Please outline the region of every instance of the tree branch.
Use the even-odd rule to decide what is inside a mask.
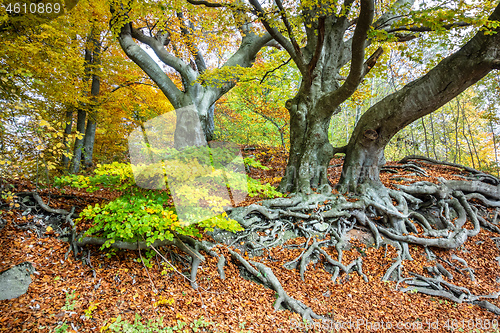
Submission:
[[[228,7],[232,7],[232,5],[228,3],[215,3],[203,0],[187,0],[188,3],[195,5],[201,5],[212,8],[219,8]]]
[[[360,118],[351,137],[349,144],[352,150],[356,145],[368,144],[363,137],[363,133],[368,130],[376,131],[379,135],[371,144],[380,147],[384,147],[398,131],[414,121],[436,110],[445,104],[482,78],[494,69],[494,62],[500,60],[500,27],[497,27],[496,33],[487,35],[481,30],[465,45],[461,49],[444,59],[425,75],[405,86],[393,94],[389,95],[373,106]],[[495,21],[500,20],[500,5],[499,3],[488,20]]]
[[[316,66],[320,56],[324,44],[325,30],[325,17],[320,17],[318,20],[318,27],[317,31],[318,33],[318,37],[316,45],[315,52],[311,60],[308,65],[309,75],[311,75]]]
[[[291,56],[287,61],[281,64],[277,67],[271,70],[266,72],[260,81],[259,84],[262,84],[266,78],[268,74],[270,74],[276,71],[282,67],[288,64],[292,59]]]
[[[123,84],[122,84],[110,91],[111,93],[115,92],[120,89],[123,88],[128,87],[132,85],[144,85],[152,87],[158,89],[158,86],[156,86],[152,84],[140,82],[135,81],[133,82],[127,82]]]
[[[389,33],[401,31],[416,32],[425,32],[434,31],[437,29],[424,26],[415,26],[411,27],[405,26],[401,26],[403,27],[397,27],[390,29],[384,29],[385,31]],[[456,23],[447,24],[442,26],[443,29],[448,30],[458,27],[464,27],[471,26],[471,24],[466,22],[454,22]]]
[[[375,65],[378,60],[383,53],[384,51],[382,47],[379,47],[364,63],[361,78],[364,78]]]
[[[281,18],[284,24],[289,36],[289,38],[298,56],[302,57],[302,53],[300,47],[297,42],[294,36],[293,30],[290,24],[286,15],[286,13],[282,3],[281,0],[275,0],[277,6],[280,11]]]
[[[254,7],[253,14],[259,18],[266,29],[271,36],[289,53],[292,58],[303,75],[306,74],[306,68],[304,60],[301,54],[296,52],[293,44],[286,38],[280,33],[278,29],[271,27],[270,23],[265,19],[265,13],[260,4],[257,0],[249,0],[250,4]]]
[[[352,42],[352,55],[350,72],[344,84],[340,89],[341,89],[345,86],[347,90],[352,90],[357,88],[361,79],[362,74],[365,49],[365,43],[367,39],[367,34],[373,19],[374,11],[374,5],[373,0],[361,0],[361,10],[358,23],[356,26]]]
[[[182,107],[183,94],[172,81],[163,71],[157,63],[138,45],[133,41],[130,23],[126,23],[121,29],[118,39],[120,44],[126,55],[140,67],[158,86],[175,108]]]
[[[364,59],[367,36],[369,30],[374,16],[374,4],[373,0],[361,0],[361,12],[360,12],[358,24],[355,29],[354,36],[352,37],[351,58],[351,67],[348,76],[342,86],[338,89],[323,96],[318,102],[318,106],[324,110],[332,113],[341,103],[351,96],[357,88],[365,72],[369,71],[370,64],[374,64],[374,60],[376,61],[381,54],[382,50],[378,50],[369,58],[369,63],[365,64]]]
[[[251,67],[256,57],[258,52],[272,40],[271,34],[267,33],[263,36],[259,36],[250,32],[243,36],[240,46],[236,52],[227,60],[223,67],[233,67],[237,66],[244,67]],[[234,87],[235,83],[236,82],[232,81],[228,82],[221,87],[216,88],[213,103],[221,96],[233,87]]]
[[[181,74],[181,76],[187,81],[185,82],[191,83],[196,80],[197,74],[190,66],[181,59],[173,55],[166,50],[164,46],[165,41],[162,37],[166,35],[161,35],[157,38],[147,36],[138,29],[133,28],[130,22],[131,35],[132,37],[149,46],[150,46],[155,53],[162,62],[171,67]]]
[[[188,21],[187,25],[191,30],[190,32],[184,25],[184,16],[182,12],[177,12],[178,17],[181,22],[181,32],[183,36],[184,36],[189,47],[188,47],[191,53],[195,60],[196,65],[199,73],[203,73],[206,69],[206,64],[202,54],[196,45],[192,41],[193,35],[191,31],[194,30],[192,22]]]

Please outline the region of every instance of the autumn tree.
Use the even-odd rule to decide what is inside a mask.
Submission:
[[[357,184],[370,180],[378,182],[378,170],[386,143],[380,146],[380,150],[370,152],[359,143],[353,142],[358,134],[364,123],[373,125],[372,110],[362,118],[348,146],[334,148],[328,141],[327,131],[331,117],[339,111],[339,106],[355,92],[363,79],[374,65],[383,52],[381,47],[375,49],[374,45],[377,40],[405,41],[415,38],[414,32],[448,29],[473,23],[464,10],[426,9],[419,13],[408,16],[415,1],[397,1],[375,19],[375,6],[373,1],[360,1],[359,9],[354,1],[319,3],[302,2],[298,5],[292,4],[287,9],[280,0],[274,6],[264,7],[256,0],[251,0],[252,10],[276,41],[286,49],[301,72],[303,79],[302,84],[296,96],[287,103],[291,118],[291,147],[287,173],[282,182],[282,190],[309,193],[311,188],[324,187],[328,192],[327,166],[334,154],[340,152],[347,153],[341,185],[345,189],[355,190]],[[381,142],[378,128],[364,128],[362,132],[377,142]],[[495,47],[495,35],[489,35],[475,39],[484,38],[494,53]],[[347,77],[341,75],[341,70],[350,63]],[[464,79],[463,89],[475,82]],[[398,130],[414,120],[398,124]],[[372,53],[366,60],[365,53],[367,49]],[[392,118],[386,114],[380,118],[388,119]],[[441,104],[435,103],[433,109],[437,109]],[[488,73],[484,71],[478,79]],[[489,70],[493,69],[494,65],[490,64]],[[395,133],[388,135],[389,140]],[[441,74],[449,69],[442,69]]]
[[[264,50],[259,55],[254,65],[239,77],[239,81],[236,87],[217,102],[216,122],[217,134],[223,140],[229,140],[233,142],[252,144],[261,144],[275,146],[281,145],[285,150],[289,145],[289,123],[288,111],[284,108],[283,101],[293,96],[299,82],[298,71],[291,66],[287,66],[291,60],[287,54],[274,48]]]
[[[500,232],[478,212],[483,209],[469,201],[476,198],[485,206],[496,207],[500,198],[498,190],[499,179],[476,170],[466,169],[474,175],[473,182],[442,179],[439,185],[428,182],[418,182],[409,186],[396,185],[400,191],[384,187],[379,176],[381,167],[385,164],[384,151],[391,139],[402,129],[416,120],[435,111],[500,66],[500,3],[481,2],[479,8],[490,17],[471,17],[474,9],[462,2],[451,7],[420,4],[418,9],[414,0],[399,0],[377,9],[372,0],[349,1],[327,2],[306,1],[287,3],[277,0],[271,4],[250,0],[250,11],[263,25],[270,34],[289,54],[302,75],[301,85],[295,97],[287,101],[286,106],[290,114],[290,153],[286,173],[281,182],[281,190],[295,192],[291,199],[266,202],[265,207],[256,206],[233,210],[230,216],[248,228],[249,235],[254,223],[263,220],[276,227],[280,216],[294,216],[315,226],[315,230],[331,230],[338,253],[338,262],[330,257],[318,242],[308,245],[300,261],[301,278],[311,254],[323,255],[335,267],[334,281],[340,271],[349,272],[356,269],[361,276],[360,261],[353,261],[347,268],[341,264],[341,245],[346,232],[355,222],[371,230],[376,245],[382,244],[382,236],[397,242],[398,256],[382,279],[402,281],[401,266],[404,259],[411,259],[409,244],[448,249],[460,247],[470,237],[476,236],[482,227]],[[476,33],[467,43],[420,77],[372,105],[359,119],[346,146],[333,148],[328,139],[328,128],[332,117],[339,112],[339,107],[356,92],[363,80],[383,54],[383,45],[391,42],[402,43],[419,37],[418,33],[435,31],[442,34],[462,26],[470,27]],[[347,201],[343,195],[332,193],[328,178],[328,166],[335,153],[345,153],[341,178],[337,187],[342,192],[355,197],[356,201]],[[453,293],[422,278],[413,278],[412,286],[405,289],[455,299]],[[266,282],[278,292],[280,300],[306,317],[319,318],[306,307],[295,304],[273,278]],[[496,313],[500,313],[500,309],[473,296],[469,301],[483,306]],[[261,264],[256,265],[254,276],[271,273]],[[433,207],[439,219],[429,213],[422,207]],[[463,228],[468,219],[473,223],[473,229]],[[305,237],[312,237],[310,232],[303,230],[299,233]],[[437,275],[446,274],[436,269]]]
[[[185,145],[202,145],[204,141],[212,141],[214,128],[214,103],[235,85],[239,68],[250,67],[260,49],[267,45],[272,45],[270,34],[256,30],[247,17],[235,8],[222,13],[215,13],[199,7],[191,7],[179,2],[156,3],[148,7],[143,4],[114,2],[111,7],[113,14],[112,26],[118,34],[119,43],[126,54],[153,80],[176,109],[190,105],[194,105],[204,132],[204,138],[192,138],[193,142],[175,143],[181,147]],[[172,79],[167,73],[174,73],[177,79]],[[232,26],[236,26],[238,33],[232,31]],[[155,55],[148,54],[147,49],[151,50]],[[238,41],[238,45],[234,45],[233,41]],[[167,68],[161,68],[160,62]],[[230,58],[225,55],[231,53]],[[211,70],[215,66],[215,72]]]
[[[113,41],[109,26],[109,3],[81,1],[72,10],[44,22],[32,21],[30,16],[17,18],[14,22],[7,16],[5,29],[0,32],[4,44],[0,56],[4,68],[0,74],[0,95],[2,106],[5,110],[16,110],[7,118],[18,126],[8,126],[2,133],[3,142],[29,141],[33,137],[37,137],[44,143],[9,145],[9,154],[18,154],[25,157],[18,159],[11,158],[11,162],[17,161],[24,166],[31,164],[28,170],[33,170],[38,151],[50,164],[50,170],[59,167],[60,171],[67,170],[76,174],[82,164],[87,167],[93,166],[95,137],[102,138],[103,131],[111,131],[114,126],[113,137],[120,132],[124,139],[128,133],[121,123],[130,122],[136,125],[133,119],[133,105],[143,101],[133,92],[136,87],[147,87],[149,95],[153,84],[142,72],[130,70],[131,64],[123,55],[119,46]],[[34,131],[42,119],[46,126],[35,135],[21,135],[23,129],[13,132],[16,128],[29,126],[26,133]],[[165,98],[161,96],[153,104],[161,105]],[[108,156],[120,149],[108,149]],[[47,131],[47,121],[55,132]],[[28,145],[31,149],[17,149]],[[123,94],[129,98],[122,99]],[[38,162],[44,163],[41,157]]]

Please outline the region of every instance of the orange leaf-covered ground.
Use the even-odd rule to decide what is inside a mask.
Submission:
[[[65,261],[68,244],[57,239],[53,230],[39,238],[33,230],[22,230],[15,226],[27,225],[31,216],[22,217],[20,210],[3,211],[1,217],[9,222],[0,232],[0,272],[24,261],[33,262],[37,272],[27,293],[17,299],[0,301],[0,332],[48,332],[62,322],[72,323],[79,332],[95,332],[118,316],[132,321],[137,313],[144,319],[164,318],[165,324],[174,325],[177,320],[189,323],[202,317],[212,324],[208,330],[222,332],[298,332],[306,329],[299,316],[291,311],[274,311],[275,292],[240,276],[238,265],[229,261],[225,268],[226,280],[221,280],[216,269],[216,259],[209,256],[200,267],[198,275],[199,291],[193,290],[186,279],[175,271],[165,271],[159,261],[153,260],[153,267],[146,269],[136,251],[119,251],[109,258],[96,247],[89,247],[90,253],[85,252],[92,265],[87,265],[71,256]],[[342,284],[334,284],[322,265],[310,263],[303,282],[298,272],[285,269],[282,264],[297,257],[302,250],[281,246],[265,252],[264,256],[251,260],[259,260],[271,268],[289,295],[311,307],[316,313],[333,318],[333,322],[315,325],[316,331],[329,331],[337,327],[343,332],[395,331],[402,332],[469,332],[476,328],[478,332],[494,332],[490,324],[498,320],[497,316],[476,306],[452,303],[443,299],[412,293],[404,294],[395,290],[395,283],[380,280],[397,255],[393,246],[377,248],[368,247],[355,238],[352,249],[344,252],[343,263],[347,264],[359,256],[363,256],[363,270],[370,280],[366,284],[357,273],[340,275]],[[499,264],[495,258],[500,256],[500,251],[492,238],[500,236],[483,230],[478,236],[468,240],[462,248],[451,251],[434,250],[442,259],[449,259],[452,252],[465,259],[474,270],[477,281],[473,282],[465,275],[460,274],[441,262],[455,276],[451,283],[466,287],[474,294],[491,294],[500,290]],[[245,152],[253,154],[264,164],[273,167],[268,171],[251,169],[251,175],[276,185],[284,171],[285,154],[269,147]],[[77,197],[51,197],[51,207],[68,209],[74,205],[81,207],[114,197],[117,193],[101,191],[98,195],[68,191],[63,194]],[[430,265],[421,247],[409,246],[414,261],[404,261],[403,275],[408,276],[409,271],[424,274],[424,267]],[[461,171],[452,167],[426,166],[429,178],[412,177],[416,180],[437,181],[437,177],[452,178]],[[330,168],[332,182],[336,182],[340,174],[340,167]],[[383,173],[382,178],[386,187],[395,182],[390,179],[396,175]],[[177,268],[187,274],[188,264],[178,262]],[[27,183],[18,183],[18,190],[29,190],[31,185]],[[297,238],[284,244],[303,243],[305,239]],[[335,249],[328,249],[328,253],[336,258]],[[499,300],[489,300],[499,307]],[[254,198],[248,200],[246,204],[258,200]],[[171,254],[163,250],[168,259]],[[227,250],[217,248],[221,253]],[[338,160],[331,165],[342,163]]]

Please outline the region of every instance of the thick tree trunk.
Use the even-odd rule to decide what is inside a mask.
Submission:
[[[206,119],[205,120],[201,119],[202,127],[204,131],[205,135],[205,138],[207,142],[214,140],[214,132],[215,128],[214,121],[214,115],[215,103],[210,106],[208,110]]]
[[[378,169],[383,161],[383,150],[395,134],[414,121],[438,109],[482,78],[492,70],[500,68],[500,33],[485,35],[483,31],[479,31],[473,39],[452,55],[446,58],[424,76],[412,82],[396,92],[388,96],[369,109],[360,119],[347,146],[343,170],[339,184],[339,188],[343,191],[358,190],[358,185],[365,183],[380,183]],[[489,19],[493,20],[500,20],[500,4]]]
[[[73,155],[69,172],[75,174],[73,173],[78,173],[80,166],[81,159],[83,147],[83,139],[85,132],[86,114],[84,110],[80,109],[78,110],[77,127],[77,136],[78,136],[75,140]]]
[[[290,114],[290,153],[285,175],[282,180],[280,186],[280,190],[284,192],[293,192],[310,193],[312,188],[318,190],[330,192],[331,188],[328,181],[327,174],[328,165],[334,154],[334,149],[328,139],[328,129],[332,115],[332,112],[326,112],[311,105],[311,92],[304,93],[299,93],[293,100],[286,103]]]
[[[213,140],[214,130],[215,127],[214,122],[214,113],[215,103],[211,103],[211,99],[203,96],[199,98],[200,102],[195,104],[198,115],[199,120],[204,136],[206,142]],[[176,125],[179,126],[179,124]]]
[[[363,184],[372,187],[377,187],[382,186],[379,176],[379,170],[385,163],[384,151],[385,145],[381,145],[377,140],[379,134],[369,128],[353,145],[349,145],[346,154],[342,170],[339,190],[342,192],[364,192],[358,185]]]

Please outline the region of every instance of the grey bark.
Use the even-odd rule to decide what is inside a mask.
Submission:
[[[83,144],[83,138],[85,134],[86,113],[82,108],[78,109],[77,126],[77,135],[81,137],[81,138],[76,137],[74,145],[73,154],[69,171],[71,173],[78,173],[80,166],[82,156]]]
[[[485,35],[483,31],[479,31],[470,41],[459,50],[443,60],[435,67],[425,75],[407,85],[400,90],[388,96],[372,107],[362,116],[355,129],[348,145],[341,178],[339,184],[341,190],[347,190],[356,191],[357,185],[365,182],[381,184],[378,169],[384,159],[384,148],[395,134],[414,121],[436,110],[482,78],[492,70],[500,68],[500,33]],[[494,21],[500,19],[500,4],[488,19]]]
[[[203,86],[196,81],[199,76],[206,68],[205,60],[201,51],[192,43],[192,60],[188,62],[168,52],[166,46],[170,44],[170,39],[168,33],[160,31],[156,36],[147,35],[140,30],[133,27],[132,23],[127,23],[121,27],[118,39],[125,54],[133,61],[153,80],[175,108],[177,109],[193,105],[198,115],[206,141],[212,140],[214,131],[213,113],[215,102],[235,85],[234,80],[222,82],[216,86]],[[259,50],[273,39],[270,35],[259,36],[250,31],[250,24],[246,23],[240,28],[243,36],[239,48],[226,62],[223,67],[229,68],[234,66],[251,67]],[[158,64],[140,46],[135,40],[150,47],[162,62],[180,74],[184,86],[182,91],[177,87]],[[182,14],[178,12],[178,17],[187,27],[181,28],[181,32],[185,38],[191,38],[190,31],[193,27],[192,22],[186,22]],[[124,8],[120,9],[112,6],[111,10],[115,18],[128,15],[128,9]],[[190,140],[185,138],[181,141],[189,144]]]
[[[72,129],[73,117],[73,110],[70,110],[66,112],[66,122],[64,134],[63,139],[63,143],[65,151],[65,154],[63,154],[62,159],[62,164],[64,169],[67,169],[69,165],[69,149],[70,149],[68,141],[68,137],[71,133]]]

